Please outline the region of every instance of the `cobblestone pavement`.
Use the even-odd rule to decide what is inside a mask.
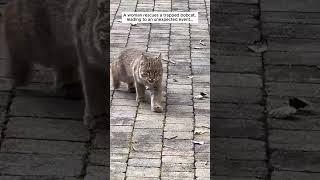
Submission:
[[[150,103],[137,104],[135,100],[135,94],[128,93],[124,84],[120,90],[112,91],[111,98],[111,179],[122,179],[133,180],[148,179],[152,180],[161,179],[181,179],[186,180],[197,179],[202,180],[209,179],[210,172],[209,151],[209,98],[202,100],[192,98],[202,92],[209,94],[209,75],[210,71],[209,60],[209,26],[208,22],[209,14],[209,1],[199,0],[181,0],[177,1],[165,0],[145,0],[141,1],[133,0],[126,1],[111,1],[111,56],[115,55],[125,47],[133,47],[157,54],[161,52],[164,59],[171,60],[177,64],[163,62],[164,72],[163,78],[164,94],[163,104],[166,110],[164,113],[154,113],[150,111]],[[121,13],[127,11],[199,11],[199,24],[143,24],[132,25],[121,23]],[[203,141],[203,145],[193,144],[193,141]],[[200,39],[207,45],[200,45]]]
[[[212,125],[214,131],[213,158],[212,162],[214,166],[213,173],[215,180],[256,180],[260,179],[273,180],[298,180],[305,179],[312,180],[320,178],[319,143],[320,68],[320,45],[319,41],[320,25],[320,3],[315,1],[280,0],[215,0],[211,3],[213,7],[212,24],[212,35],[211,43],[214,66],[212,76],[212,114],[213,118]],[[270,117],[267,112],[272,109],[287,104],[290,97],[296,97],[303,98],[312,102],[314,112],[300,111],[290,119],[275,119]],[[247,46],[263,39],[267,40],[269,49],[265,52],[256,53],[249,50]]]

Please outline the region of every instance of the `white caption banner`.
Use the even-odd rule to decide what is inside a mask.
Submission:
[[[130,23],[134,24],[139,23],[198,23],[198,12],[122,12],[122,23]]]

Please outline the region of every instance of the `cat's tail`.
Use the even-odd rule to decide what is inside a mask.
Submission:
[[[117,68],[117,64],[116,62],[112,62],[111,65],[112,80],[114,89],[118,89],[120,86],[120,81],[118,75]]]

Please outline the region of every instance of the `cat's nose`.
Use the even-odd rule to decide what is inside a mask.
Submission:
[[[148,83],[153,83],[155,81],[151,79],[147,80],[150,82]]]

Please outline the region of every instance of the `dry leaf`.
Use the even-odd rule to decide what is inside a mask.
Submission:
[[[205,143],[202,141],[191,141],[195,144],[202,145]]]
[[[197,95],[195,96],[194,97],[194,98],[200,100],[204,99],[205,98],[201,95]]]
[[[204,40],[200,40],[200,42],[199,43],[204,46],[206,46],[206,44],[202,41]]]
[[[261,53],[267,51],[268,48],[267,43],[266,41],[261,41],[263,42],[256,42],[256,43],[252,45],[248,45],[248,48],[252,51],[257,53]]]
[[[293,107],[289,106],[284,106],[277,108],[270,111],[269,114],[271,117],[278,118],[286,118],[291,116],[297,112],[297,109]]]

